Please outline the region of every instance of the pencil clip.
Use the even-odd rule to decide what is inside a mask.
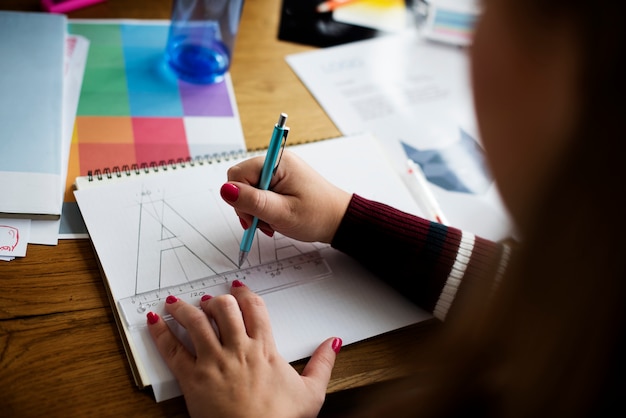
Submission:
[[[283,137],[281,146],[281,150],[278,161],[277,162],[272,172],[273,176],[276,172],[278,167],[282,159],[282,156],[285,148],[288,135],[289,131],[289,127],[285,127],[283,131]]]

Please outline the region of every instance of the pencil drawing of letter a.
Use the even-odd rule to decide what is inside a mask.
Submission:
[[[196,225],[180,211],[175,199],[169,201],[158,192],[143,191],[139,210],[139,227],[137,245],[136,294],[186,282],[214,275],[235,268],[235,262],[220,247],[218,242],[207,233],[206,228]]]

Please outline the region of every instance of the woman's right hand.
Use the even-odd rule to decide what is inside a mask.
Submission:
[[[245,229],[251,225],[254,216],[259,218],[258,227],[265,233],[271,236],[275,230],[284,235],[301,241],[330,243],[346,211],[352,195],[329,182],[299,157],[288,150],[284,150],[281,161],[271,181],[269,191],[260,190],[255,187],[259,182],[261,169],[264,161],[264,157],[255,157],[239,163],[228,170],[228,182],[221,187],[221,197],[234,208]]]

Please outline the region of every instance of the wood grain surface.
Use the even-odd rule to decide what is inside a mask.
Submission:
[[[29,245],[26,258],[0,263],[0,416],[15,417],[47,416],[82,417],[116,416],[123,417],[167,417],[188,416],[182,397],[157,404],[149,390],[141,391],[136,387],[120,340],[89,239],[60,240],[57,246]],[[236,41],[231,73],[245,138],[249,149],[265,148],[269,139],[268,126],[272,125],[281,111],[289,114],[290,142],[306,142],[339,136],[339,131],[285,62],[284,55],[314,49],[309,46],[277,40],[281,0],[247,0],[244,5],[239,34]],[[405,376],[408,372],[401,360],[419,353],[420,343],[432,330],[434,323],[426,322],[343,348],[337,360],[328,391],[328,405],[319,416],[336,416],[336,411],[346,408],[348,389],[359,388]],[[103,3],[70,13],[69,18],[97,18],[168,19],[172,2],[165,0],[108,0]],[[7,10],[40,11],[39,0],[3,0],[0,9]],[[305,361],[292,364],[301,371]]]

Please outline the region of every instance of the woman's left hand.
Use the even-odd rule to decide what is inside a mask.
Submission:
[[[189,414],[194,417],[314,417],[318,414],[325,399],[326,390],[337,353],[341,347],[341,338],[328,338],[316,349],[301,375],[286,361],[278,353],[272,333],[269,315],[263,299],[240,282],[234,281],[231,288],[231,294],[205,298],[200,304],[200,309],[172,296],[167,299],[166,310],[188,332],[196,352],[195,356],[180,342],[161,318],[153,313],[148,313],[148,328],[158,350],[177,380],[185,399]]]

